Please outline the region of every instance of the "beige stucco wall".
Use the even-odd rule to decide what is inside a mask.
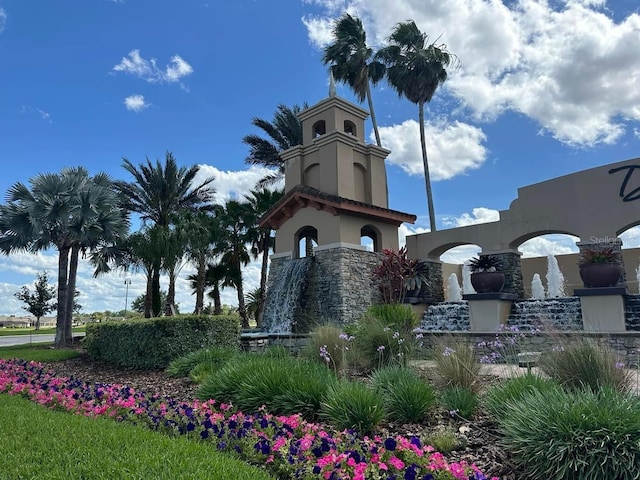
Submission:
[[[582,243],[601,243],[610,241],[626,230],[640,223],[640,201],[632,193],[640,184],[640,159],[636,158],[579,172],[521,188],[508,210],[500,211],[500,221],[443,230],[407,237],[407,248],[412,257],[437,259],[443,253],[452,247],[468,244],[478,244],[484,253],[514,251],[527,240],[544,234],[557,233],[571,234],[579,237]]]
[[[354,216],[335,216],[328,212],[316,210],[312,208],[305,208],[300,210],[283,224],[277,231],[275,254],[291,252],[296,256],[296,233],[306,226],[312,226],[318,230],[318,245],[322,246],[339,243],[355,245],[361,245],[360,233],[363,227],[372,226],[380,233],[381,249],[387,248],[398,249],[398,240],[397,229],[394,225],[374,222],[368,219]]]
[[[548,286],[546,278],[548,259],[545,255],[544,257],[532,257],[522,258],[522,272],[526,298],[531,298],[531,285],[534,274],[538,273],[546,292]],[[559,267],[565,279],[565,293],[570,296],[576,288],[584,288],[579,275],[578,262],[579,258],[578,254],[555,255],[558,262]],[[640,248],[622,249],[623,262],[625,266],[626,276],[626,284],[630,294],[639,294],[636,270],[640,264]],[[456,273],[460,284],[462,287],[462,265],[458,264],[443,263],[443,284],[446,290],[448,279],[451,273]]]

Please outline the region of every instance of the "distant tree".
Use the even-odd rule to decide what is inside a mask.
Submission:
[[[35,329],[40,330],[40,318],[55,310],[58,306],[54,303],[49,303],[57,296],[57,291],[55,287],[48,284],[48,277],[46,272],[37,274],[37,279],[34,286],[34,291],[30,290],[27,286],[23,286],[20,291],[13,295],[26,304],[23,308],[33,315],[36,319]]]
[[[131,302],[131,311],[136,312],[144,316],[145,311],[145,307],[146,295],[142,294],[137,297]],[[167,292],[161,289],[160,294],[160,299],[163,304],[166,304]]]

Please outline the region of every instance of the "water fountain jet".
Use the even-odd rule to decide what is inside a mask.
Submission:
[[[541,300],[545,299],[546,293],[539,274],[535,273],[533,276],[531,287],[532,295],[532,299]]]
[[[552,254],[548,254],[548,265],[546,277],[547,279],[547,298],[556,298],[565,297],[565,279],[559,267],[556,257]]]
[[[452,302],[458,302],[462,301],[462,290],[458,282],[458,279],[456,273],[452,273],[448,278],[447,301]]]

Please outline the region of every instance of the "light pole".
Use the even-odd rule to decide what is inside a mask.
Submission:
[[[124,283],[126,287],[125,294],[125,301],[124,314],[124,318],[126,321],[126,317],[128,302],[128,290],[129,286],[131,283],[131,279],[126,279],[125,278]]]

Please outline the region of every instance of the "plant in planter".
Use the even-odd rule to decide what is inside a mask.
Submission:
[[[421,288],[425,285],[428,285],[428,264],[424,261],[416,259],[409,259],[407,256],[406,247],[402,247],[397,252],[390,249],[386,249],[382,252],[384,256],[382,261],[373,271],[373,279],[377,283],[383,303],[402,303],[407,299],[418,299]]]
[[[502,263],[498,257],[493,255],[482,255],[472,258],[469,262],[469,267],[471,271],[471,283],[477,293],[487,293],[500,292],[504,286],[505,280],[504,272],[501,271],[502,267]]]
[[[585,248],[580,254],[579,264],[579,272],[585,288],[611,287],[618,284],[622,273],[622,264],[620,252],[612,247],[607,247],[595,248]]]

